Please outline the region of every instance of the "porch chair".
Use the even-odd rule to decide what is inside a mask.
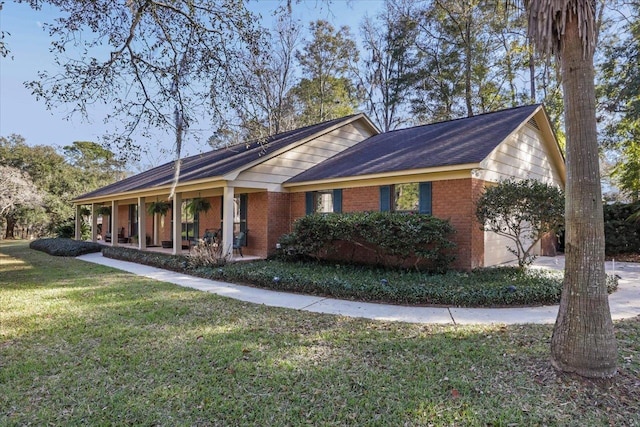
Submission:
[[[206,229],[202,239],[203,243],[207,245],[211,245],[218,242],[218,232],[211,229]]]
[[[239,232],[237,236],[235,237],[233,242],[233,246],[232,246],[234,251],[237,250],[242,258],[243,256],[242,250],[242,246],[246,246],[246,232]]]

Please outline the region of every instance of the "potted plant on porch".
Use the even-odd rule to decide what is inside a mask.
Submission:
[[[211,208],[211,203],[208,199],[200,197],[195,197],[188,202],[185,207],[185,210],[195,218],[198,213],[202,212],[208,212]],[[188,229],[187,227],[186,237],[187,243],[183,245],[183,249],[189,249],[192,243],[189,237]],[[198,236],[191,236],[195,238]]]
[[[166,216],[168,212],[172,205],[169,201],[160,201],[159,200],[150,203],[147,209],[147,213],[152,216],[158,214],[162,217]],[[161,246],[166,249],[173,247],[173,243],[170,239],[165,241],[161,241]]]
[[[187,203],[186,208],[187,211],[194,216],[200,212],[208,212],[211,208],[211,203],[207,198],[197,197],[192,199]]]
[[[166,216],[167,213],[171,206],[171,203],[167,201],[158,201],[154,202],[151,202],[147,210],[147,211],[149,215],[160,214],[160,216]]]
[[[96,209],[96,214],[99,215],[106,216],[110,216],[111,214],[111,207],[109,206],[102,205]]]

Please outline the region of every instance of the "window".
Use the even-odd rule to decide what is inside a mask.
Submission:
[[[399,212],[418,212],[419,208],[419,187],[418,183],[407,183],[405,184],[399,184],[393,185],[394,193],[394,201],[393,210]]]
[[[234,197],[233,204],[233,231],[235,237],[240,231],[247,233],[247,218],[248,194],[241,194]],[[223,202],[221,202],[220,216],[221,218],[220,228],[223,229]]]
[[[194,215],[187,211],[187,206],[191,200],[190,199],[186,199],[182,201],[181,208],[181,234],[183,240],[189,240],[197,238],[199,232],[198,228],[199,216],[199,212]]]
[[[134,236],[138,234],[138,205],[136,204],[130,204],[129,206],[129,210],[128,214],[129,218],[129,236]]]
[[[319,213],[324,213],[341,212],[342,208],[342,189],[336,189],[334,190],[327,190],[308,192],[306,194],[306,214]]]
[[[380,211],[411,212],[416,212],[426,214],[432,214],[432,189],[430,181],[429,182],[415,183],[398,184],[380,187]]]

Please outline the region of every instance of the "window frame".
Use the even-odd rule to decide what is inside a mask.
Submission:
[[[390,185],[380,186],[380,211],[385,211],[411,213],[416,213],[433,215],[432,202],[432,182],[428,181],[424,182],[416,182],[418,185],[418,210],[395,210],[396,203],[395,196],[396,198],[395,184]],[[409,183],[399,183],[402,184],[413,184],[413,182]]]

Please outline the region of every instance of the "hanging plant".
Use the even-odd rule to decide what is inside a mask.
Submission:
[[[191,200],[186,206],[186,210],[192,215],[196,216],[195,215],[200,212],[205,212],[205,213],[211,209],[211,204],[209,200],[201,197],[196,197]]]
[[[168,212],[171,206],[171,203],[167,201],[157,201],[151,203],[148,208],[147,211],[150,215],[153,215],[157,213],[161,215],[161,216],[165,216]]]
[[[99,206],[101,207],[97,208],[96,213],[99,215],[107,216],[111,216],[111,207],[109,206]]]

